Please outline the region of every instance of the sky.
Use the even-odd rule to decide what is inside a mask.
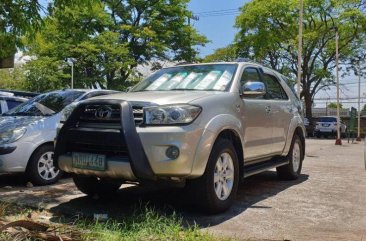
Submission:
[[[191,21],[191,23],[199,32],[207,37],[211,42],[206,45],[205,47],[199,48],[201,57],[213,53],[215,49],[227,46],[229,44],[233,41],[237,30],[234,26],[236,17],[239,13],[239,8],[243,6],[249,0],[191,0],[187,8],[192,11],[194,15],[199,17],[199,21]]]

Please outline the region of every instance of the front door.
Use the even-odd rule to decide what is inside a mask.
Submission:
[[[270,115],[271,109],[271,102],[263,97],[259,97],[253,98],[243,97],[243,108],[242,119],[244,126],[244,138],[245,144],[244,142],[245,151],[244,155],[246,161],[249,161],[270,155],[272,152],[272,127]],[[263,82],[258,68],[254,67],[246,67],[242,74],[240,86],[244,86],[245,83],[249,81],[259,82]]]

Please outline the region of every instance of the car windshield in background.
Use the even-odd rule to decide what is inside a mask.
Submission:
[[[319,117],[319,122],[337,122],[337,119],[333,117],[321,117],[320,119]]]
[[[24,103],[19,105],[13,109],[2,115],[9,116],[49,116],[60,112],[63,108],[71,103],[83,94],[85,92],[79,91],[61,91],[57,92],[52,92],[40,95]]]
[[[209,65],[181,66],[163,69],[158,71],[137,85],[132,90],[132,92],[143,91],[172,91],[177,90],[210,91],[224,91],[229,88],[238,65],[234,64],[211,64]]]

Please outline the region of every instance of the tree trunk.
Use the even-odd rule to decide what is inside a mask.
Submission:
[[[312,106],[313,102],[311,96],[311,95],[308,90],[305,90],[304,96],[305,104],[305,115],[310,121],[312,118]]]

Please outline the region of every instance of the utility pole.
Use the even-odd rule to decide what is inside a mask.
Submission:
[[[192,55],[191,40],[191,35],[189,32],[189,45],[190,43],[189,50],[189,55],[190,61],[188,62],[193,62],[192,59],[193,61]],[[188,17],[188,25],[191,26],[191,19],[197,21],[199,20],[199,17],[193,14],[189,16]]]
[[[336,27],[332,28],[335,29],[336,33],[335,39],[336,45],[336,80],[337,98],[337,138],[335,144],[336,145],[342,145],[340,129],[340,112],[339,93],[339,45],[339,37],[338,28]]]
[[[360,103],[361,95],[361,70],[360,61],[358,61],[358,81],[359,79],[358,88],[358,132],[356,141],[361,141],[360,132],[360,123],[361,107]]]
[[[74,81],[73,76],[74,78],[74,65],[72,61],[71,62],[71,89],[73,89]]]
[[[297,93],[300,100],[300,87],[301,83],[302,67],[302,40],[303,36],[302,32],[303,28],[303,0],[299,0],[299,23],[298,50],[298,60],[297,79]]]

